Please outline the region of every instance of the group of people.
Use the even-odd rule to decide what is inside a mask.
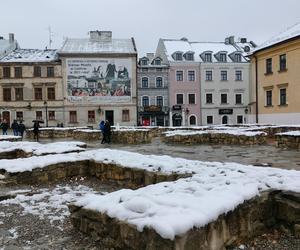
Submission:
[[[102,135],[102,139],[101,144],[108,143],[108,145],[111,141],[111,128],[110,124],[108,120],[104,121],[101,121],[99,124],[99,128],[101,131]]]
[[[17,122],[17,120],[14,120],[12,124],[11,123],[11,128],[13,131],[14,136],[19,136],[23,137],[24,133],[26,129],[25,126],[22,121]],[[4,119],[1,124],[0,126],[2,130],[2,134],[4,135],[8,135],[7,130],[8,132],[9,126],[8,122]]]

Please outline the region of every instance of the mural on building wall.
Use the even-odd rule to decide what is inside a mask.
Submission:
[[[131,95],[131,77],[132,67],[130,59],[67,59],[67,88],[69,101],[106,102],[129,102]]]

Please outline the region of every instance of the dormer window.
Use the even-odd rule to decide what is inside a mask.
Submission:
[[[235,54],[234,57],[234,61],[237,62],[241,62],[242,61],[242,57],[241,54]]]
[[[141,60],[141,65],[148,65],[148,61],[146,60]]]
[[[174,55],[175,62],[176,61],[182,61],[183,59],[183,57],[182,52],[176,52]]]
[[[204,56],[204,61],[207,62],[212,62],[212,54],[210,53],[205,53]]]
[[[154,65],[161,65],[161,60],[159,59],[155,59],[154,61]]]
[[[219,61],[222,62],[226,62],[227,61],[227,57],[226,53],[220,53],[219,57]]]
[[[185,59],[188,61],[194,61],[194,54],[192,53],[186,53],[185,55]]]

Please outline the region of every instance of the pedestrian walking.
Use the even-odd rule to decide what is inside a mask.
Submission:
[[[38,143],[39,140],[39,127],[40,129],[39,122],[37,121],[35,121],[33,126],[34,140],[35,138]]]
[[[20,121],[18,128],[18,135],[22,137],[23,139],[23,135],[26,129],[26,128],[22,121]]]
[[[99,124],[99,128],[101,132],[102,136],[102,139],[101,144],[104,144],[106,142],[105,129],[105,122],[102,120]]]
[[[109,143],[111,142],[111,128],[110,124],[108,120],[106,120],[105,124],[104,135],[105,133],[106,142]]]
[[[19,125],[16,120],[14,120],[11,126],[11,128],[13,131],[14,136],[18,136]]]
[[[3,135],[7,135],[7,131],[9,127],[9,126],[6,120],[4,119],[2,123],[1,124],[2,133]]]

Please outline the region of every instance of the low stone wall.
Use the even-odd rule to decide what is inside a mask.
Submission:
[[[46,129],[41,128],[39,133],[39,137],[42,138],[66,138],[73,137],[74,131],[75,131],[79,128],[62,128],[60,129],[56,128],[50,129],[52,128],[44,128]],[[32,129],[28,129],[27,131],[26,129],[26,138],[33,139],[34,137],[33,131]]]
[[[283,148],[300,149],[300,136],[284,135],[276,135],[275,138],[277,147]]]
[[[262,126],[264,128],[252,130],[250,131],[259,131],[267,133],[267,137],[271,138],[275,138],[275,135],[278,133],[282,133],[292,131],[300,131],[300,127],[287,126],[283,126],[275,127],[277,126],[272,127],[272,126],[265,128]]]
[[[77,130],[77,131],[73,133],[73,138],[77,140],[90,141],[98,140],[102,140],[102,135],[100,131],[98,130],[93,131],[91,130],[85,130],[87,131],[81,130]]]
[[[11,137],[9,136],[7,137],[2,137],[0,138],[0,142],[3,141],[8,141],[12,142],[17,141],[22,141],[22,137],[16,136],[18,137],[12,136]]]
[[[99,246],[109,249],[125,249],[138,250],[142,249],[153,250],[159,249],[164,250],[188,250],[192,249],[203,250],[222,250],[227,246],[234,244],[239,240],[246,239],[262,234],[268,229],[280,225],[296,235],[299,233],[300,207],[300,203],[298,194],[292,193],[287,194],[280,192],[265,192],[260,196],[245,202],[237,207],[234,211],[219,216],[217,220],[203,227],[190,230],[183,235],[177,236],[173,240],[164,239],[152,229],[146,228],[140,233],[135,226],[131,225],[126,222],[111,218],[106,214],[73,205],[69,206],[71,214],[71,220],[75,228],[89,235],[95,240],[99,242]]]
[[[32,156],[32,154],[28,153],[25,152],[25,151],[18,149],[16,149],[14,150],[2,152],[0,152],[0,159],[11,159],[24,158]]]
[[[264,144],[266,143],[266,139],[267,137],[263,135],[250,136],[240,135],[235,135],[219,133],[204,133],[206,134],[185,135],[163,136],[161,140],[167,143],[185,144],[189,145],[194,144],[218,144],[233,145],[231,144],[240,145],[259,145]]]

